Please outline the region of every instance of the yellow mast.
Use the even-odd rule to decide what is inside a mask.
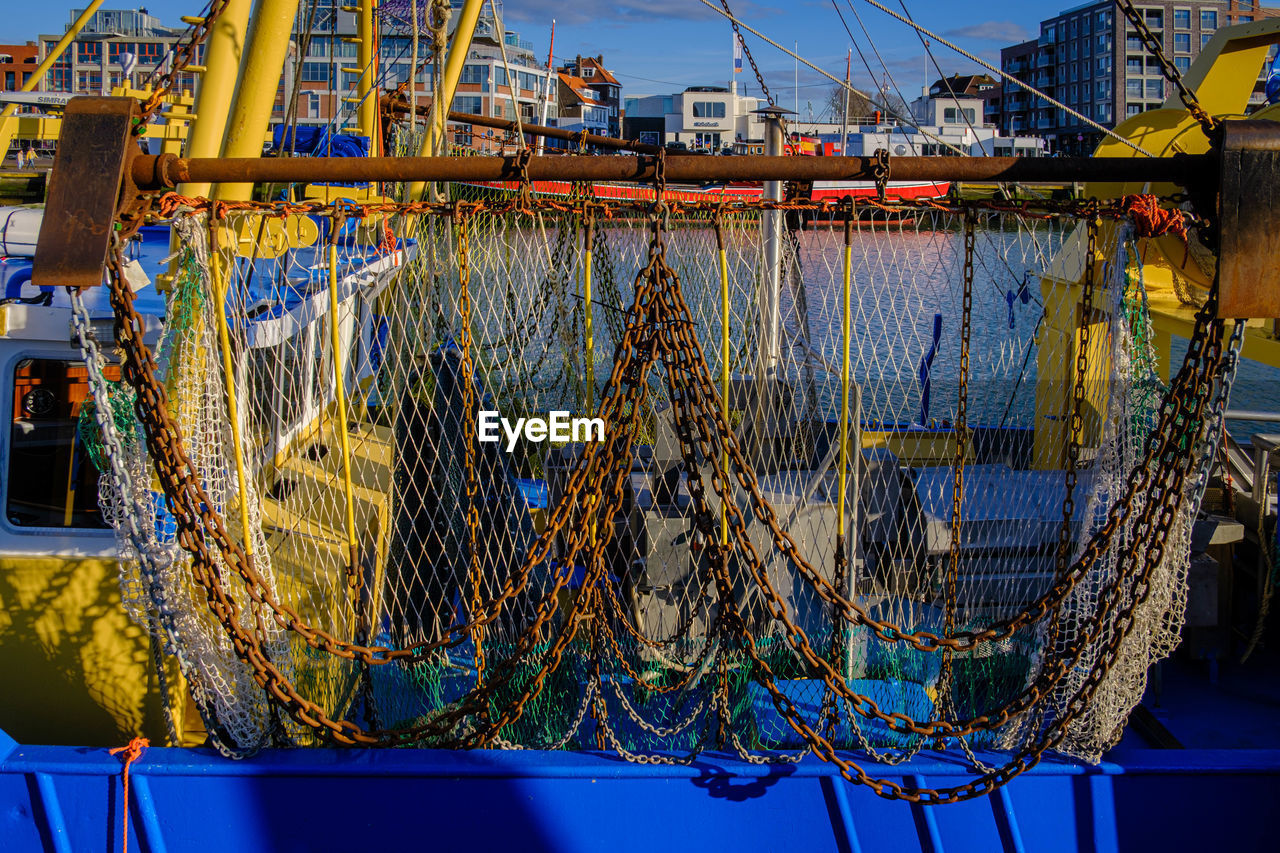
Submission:
[[[419,151],[419,156],[431,156],[440,152],[445,137],[446,117],[451,107],[483,5],[486,0],[466,0],[460,14],[449,49],[441,82],[439,104],[433,104],[431,124]],[[425,190],[425,182],[413,182],[408,185],[407,199],[421,198]]]
[[[358,76],[356,93],[353,99],[357,105],[357,117],[360,134],[369,138],[371,154],[376,152],[377,97],[375,89],[378,69],[376,63],[376,34],[374,16],[377,0],[360,0],[359,6],[343,6],[344,11],[357,12],[357,37],[352,40],[358,43],[358,68],[342,68],[343,72]]]
[[[195,106],[196,118],[190,130],[187,145],[187,157],[217,157],[221,150],[233,94],[236,88],[238,69],[240,65],[251,4],[251,0],[229,0],[208,39],[204,64],[206,70],[202,76]],[[211,184],[180,184],[177,192],[189,196],[208,196]]]
[[[270,118],[288,49],[290,35],[300,0],[257,0],[250,23],[231,111],[220,156],[230,158],[256,158],[261,156]],[[251,198],[252,184],[221,184],[213,189],[213,198],[226,201],[247,199]]]

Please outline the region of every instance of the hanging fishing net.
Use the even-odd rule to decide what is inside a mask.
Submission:
[[[712,749],[772,763],[816,752],[883,794],[941,802],[984,793],[1034,763],[1048,749],[1093,762],[1114,742],[1144,689],[1147,668],[1176,644],[1185,605],[1188,532],[1216,435],[1234,356],[1207,306],[1185,362],[1165,384],[1156,373],[1130,218],[1120,205],[1034,210],[987,205],[601,202],[582,191],[551,199],[477,191],[449,204],[291,209],[319,225],[278,255],[255,249],[262,213],[171,199],[180,262],[158,351],[147,356],[123,287],[114,287],[125,378],[137,394],[133,419],[122,394],[97,399],[113,459],[101,498],[118,531],[127,606],[180,661],[211,733],[229,750],[312,743],[611,750],[629,758],[675,763]],[[874,777],[865,759],[894,763],[935,748],[964,750],[976,781],[955,791],[917,792]]]

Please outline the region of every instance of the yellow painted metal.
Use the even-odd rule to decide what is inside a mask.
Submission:
[[[194,110],[199,117],[191,127],[186,148],[186,157],[217,157],[221,152],[243,52],[251,4],[251,0],[228,0],[206,43],[204,61],[207,68],[201,79]],[[176,190],[181,194],[189,196],[208,196],[211,186],[206,183],[181,184]]]
[[[351,468],[351,452],[348,431],[344,367],[342,356],[338,290],[339,279],[337,243],[335,233],[331,237],[328,249],[328,276],[330,346],[333,363],[335,387],[335,412],[331,421],[334,434],[338,437],[341,450],[342,472],[346,510],[346,530],[348,547],[356,546],[357,542]]]
[[[285,60],[291,32],[300,0],[257,0],[250,22],[227,127],[220,154],[224,157],[260,157]],[[246,200],[251,198],[251,184],[221,184],[213,190],[213,197],[222,200]]]
[[[41,555],[0,555],[0,684],[0,727],[20,742],[79,745],[122,745],[135,736],[146,736],[156,745],[166,743],[166,729],[153,659],[145,631],[126,615],[121,601],[117,561],[113,559],[55,554]],[[171,659],[165,668],[177,729],[181,733],[196,715],[188,713],[183,681]]]
[[[230,248],[236,256],[263,259],[273,259],[281,256],[288,250],[314,245],[319,237],[319,226],[311,218],[303,216],[280,217],[269,214],[249,213],[240,213],[228,217],[220,226],[219,241],[224,248]]]
[[[254,551],[254,538],[250,533],[246,463],[244,458],[235,381],[235,369],[228,327],[232,319],[226,307],[228,289],[222,266],[222,259],[219,252],[212,252],[209,261],[215,304],[220,307],[223,318],[218,324],[218,330],[228,415],[231,426],[237,482],[243,547],[247,556],[252,559]]]
[[[357,83],[357,95],[359,102],[357,114],[360,134],[370,139],[371,151],[376,143],[377,99],[375,88],[377,65],[376,61],[377,35],[375,27],[375,12],[376,0],[359,0],[358,27],[359,40],[358,61],[362,72]]]
[[[1085,259],[1085,228],[1081,224],[1067,239],[1042,278],[1041,294],[1046,313],[1038,337],[1034,464],[1038,468],[1061,468],[1067,444],[1071,393],[1082,318],[1079,314],[1080,291],[1086,263],[1095,263],[1095,280],[1102,288],[1100,258]],[[1162,372],[1168,377],[1172,336],[1190,336],[1197,304],[1202,303],[1215,272],[1217,258],[1194,239],[1187,244],[1174,235],[1136,241],[1154,332],[1154,344]],[[1280,42],[1280,18],[1219,29],[1184,78],[1208,113],[1229,120],[1242,116],[1271,45]],[[1211,146],[1206,135],[1173,94],[1162,107],[1127,119],[1118,125],[1115,132],[1158,156],[1206,153]],[[1096,350],[1089,354],[1082,441],[1087,444],[1100,434],[1109,365],[1101,333],[1090,335]],[[1274,336],[1270,317],[1249,322],[1241,356],[1280,367],[1280,344]],[[1172,184],[1090,182],[1084,186],[1084,197],[1105,198],[1147,193],[1165,196],[1182,191]],[[1109,137],[1100,142],[1094,156],[1142,156]],[[1280,107],[1270,107],[1252,114],[1251,118],[1280,119]],[[1113,242],[1113,225],[1099,227],[1099,246]],[[1108,319],[1098,313],[1087,321],[1096,325]]]
[[[465,0],[450,44],[440,87],[440,104],[433,105],[431,124],[419,150],[419,156],[430,156],[442,150],[445,137],[446,117],[452,105],[456,91],[470,47],[476,26],[485,0]],[[426,186],[424,182],[412,182],[407,189],[407,198],[418,199],[423,198]]]
[[[91,0],[86,7],[22,85],[19,91],[28,92],[34,91],[39,87],[48,71],[74,41],[105,0]],[[17,109],[17,104],[8,104],[0,112],[0,158],[6,153],[12,140],[16,125],[13,120]]]
[[[1247,106],[1249,98],[1271,45],[1280,42],[1280,18],[1269,18],[1258,21],[1219,29],[1201,51],[1183,79],[1209,114],[1217,116],[1242,115]],[[1163,106],[1167,108],[1181,108],[1181,101],[1172,93]]]
[[[841,416],[839,430],[839,469],[837,477],[837,539],[842,540],[845,534],[847,483],[849,467],[849,403],[851,372],[851,352],[850,348],[852,317],[851,279],[852,261],[852,244],[850,239],[851,227],[847,225],[842,268],[841,359]]]
[[[718,258],[721,312],[721,401],[722,417],[727,425],[730,421],[730,323],[731,319],[730,302],[730,289],[726,248],[721,244],[718,249]],[[720,546],[727,546],[729,541],[727,504],[722,500],[720,516]],[[729,459],[727,450],[722,450],[722,465],[725,472],[729,471]]]

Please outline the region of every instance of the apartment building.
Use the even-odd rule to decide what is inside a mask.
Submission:
[[[110,93],[112,88],[130,82],[138,86],[169,61],[170,52],[184,30],[165,26],[145,8],[134,9],[101,9],[96,12],[71,45],[48,71],[40,87],[44,91],[97,95]],[[38,56],[41,62],[53,50],[62,35],[39,35]],[[183,73],[178,75],[175,87],[177,91],[194,92],[197,82],[196,74]],[[133,56],[134,64],[130,80],[126,80],[125,60]],[[69,24],[79,17],[83,10],[75,9],[70,12]]]
[[[32,75],[39,61],[39,48],[37,44],[29,41],[22,45],[12,44],[0,44],[0,91],[20,91]]]
[[[1071,112],[1061,109],[1029,90],[1006,81],[1000,94],[999,121],[1002,130],[1011,134],[1035,133],[1046,138],[1053,153],[1090,154],[1103,135],[1090,121],[1109,129],[1129,117],[1161,106],[1171,92],[1155,58],[1147,54],[1139,37],[1110,0],[1101,0],[1072,8],[1041,22],[1038,37],[1001,50],[1001,70],[1065,105]],[[1137,4],[1149,29],[1160,39],[1164,54],[1184,73],[1219,27],[1269,16],[1274,12],[1243,0],[1165,0]],[[1253,102],[1262,103],[1260,81]]]

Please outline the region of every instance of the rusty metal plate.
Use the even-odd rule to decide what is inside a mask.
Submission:
[[[1280,318],[1280,122],[1257,120],[1225,121],[1220,188],[1219,315],[1226,318]]]
[[[138,105],[132,98],[76,97],[66,105],[32,272],[33,286],[90,287],[101,283],[126,165],[134,145],[131,132]]]

